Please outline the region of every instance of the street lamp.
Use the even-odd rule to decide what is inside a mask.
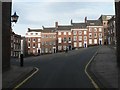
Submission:
[[[16,13],[15,11],[14,15],[11,16],[11,20],[12,18],[11,22],[15,22],[16,23],[19,17]]]

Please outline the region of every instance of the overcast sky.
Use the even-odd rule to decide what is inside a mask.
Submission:
[[[84,21],[84,17],[87,16],[88,19],[97,19],[99,18],[101,14],[106,15],[113,15],[115,14],[114,5],[114,0],[106,0],[106,2],[103,0],[90,0],[89,2],[86,0],[69,0],[69,3],[68,0],[49,0],[49,2],[46,0],[34,0],[34,3],[33,0],[13,0],[12,7],[12,14],[16,11],[19,16],[18,22],[13,26],[13,30],[14,32],[23,36],[25,36],[26,31],[27,33],[28,28],[38,28],[36,29],[42,28],[42,26],[48,27],[53,26],[56,21],[61,25],[69,25],[72,18],[73,22],[82,22]]]

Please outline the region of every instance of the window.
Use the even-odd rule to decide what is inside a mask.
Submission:
[[[87,33],[87,31],[84,31],[84,35],[88,34]]]
[[[60,37],[59,39],[58,37],[58,43],[61,43],[62,42]]]
[[[77,35],[77,31],[73,31],[73,35]]]
[[[79,35],[82,35],[82,31],[79,31]]]
[[[102,28],[99,28],[99,32],[102,32]]]
[[[33,54],[35,54],[35,50],[33,50]]]
[[[55,41],[54,43],[53,41],[53,45],[56,45]]]
[[[71,35],[71,32],[68,32],[68,35]]]
[[[45,52],[48,53],[48,48],[45,48]]]
[[[94,28],[94,32],[97,32],[97,28]]]
[[[42,50],[42,53],[44,53],[44,47]]]
[[[73,39],[75,41],[77,41],[77,36],[74,36]]]
[[[48,38],[48,35],[46,35],[46,38]]]
[[[82,47],[82,42],[79,42],[79,47]]]
[[[97,33],[95,33],[94,36],[94,38],[97,38]]]
[[[82,41],[82,36],[79,36],[79,41]]]
[[[64,43],[66,43],[67,39],[66,41],[66,37],[63,38]]]
[[[58,46],[58,50],[62,50],[62,46]]]
[[[89,39],[89,44],[92,44],[92,39]]]
[[[38,33],[35,34],[38,35]]]
[[[77,47],[77,43],[75,41],[74,43],[74,47]]]
[[[84,36],[84,40],[87,40],[87,36]]]
[[[33,35],[33,33],[30,34]]]
[[[99,33],[99,37],[102,38],[102,33]]]
[[[28,43],[28,47],[30,47],[30,43]]]
[[[42,42],[42,45],[44,45],[44,42]]]
[[[45,42],[46,45],[48,45],[48,42]]]
[[[71,41],[71,37],[70,38],[69,36],[68,41]]]
[[[33,48],[35,48],[35,43],[33,43]]]
[[[38,38],[38,42],[40,42],[40,38]]]
[[[38,48],[40,48],[40,43],[38,43]]]
[[[94,39],[94,44],[97,44],[97,39]]]
[[[63,46],[63,49],[66,50],[66,46]]]
[[[34,42],[37,40],[34,38],[33,41]]]
[[[66,35],[66,32],[64,32],[64,35]]]
[[[61,35],[61,32],[58,32],[58,35]]]
[[[92,32],[92,28],[89,28],[89,32]]]
[[[92,38],[92,33],[89,33],[89,38]]]

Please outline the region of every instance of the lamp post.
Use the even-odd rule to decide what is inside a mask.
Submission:
[[[17,23],[15,22],[17,22],[19,17],[16,13],[15,11],[14,13],[11,17],[11,22]],[[21,53],[20,58],[20,66],[23,67],[23,53]]]
[[[12,18],[11,22],[15,22],[16,23],[19,17],[16,13],[16,12],[13,13],[15,14],[11,16],[11,20]]]

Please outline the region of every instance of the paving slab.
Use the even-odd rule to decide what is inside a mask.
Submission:
[[[100,47],[95,57],[91,63],[90,67],[90,71],[92,72],[96,79],[98,79],[99,82],[102,83],[103,87],[106,88],[118,88],[118,79],[119,75],[118,73],[119,69],[117,65],[116,55],[114,51],[113,53],[113,49],[109,48],[111,47],[105,46],[101,46],[103,47]]]
[[[15,66],[12,65],[10,69],[2,74],[2,88],[14,88],[15,86],[16,85],[27,77],[32,73],[36,70],[35,69],[34,67],[23,67],[17,66],[13,65]]]

